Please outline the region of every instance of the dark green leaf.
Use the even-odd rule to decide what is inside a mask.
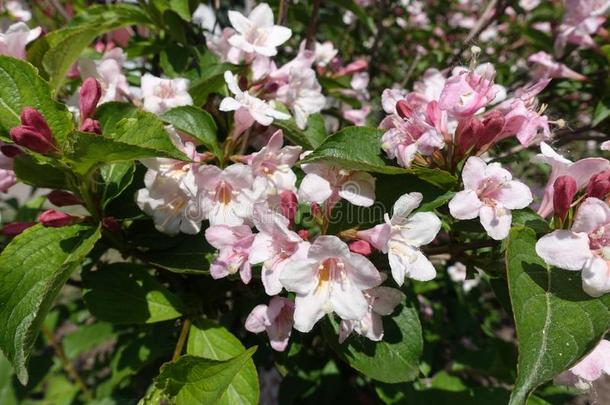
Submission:
[[[101,344],[110,340],[114,337],[113,328],[111,324],[103,322],[97,322],[92,324],[81,326],[76,330],[63,338],[62,342],[65,354],[68,358],[73,359],[91,349]]]
[[[151,263],[162,267],[168,270],[179,273],[187,273],[200,274],[209,272],[209,265],[208,256],[215,251],[205,240],[202,234],[197,235],[188,235],[174,237],[177,243],[168,243],[168,239],[167,235],[163,235],[164,246],[174,246],[167,249],[157,250],[151,251],[147,253],[147,258]]]
[[[118,163],[114,163],[102,166],[100,169],[100,174],[102,182],[98,188],[98,192],[102,203],[102,207],[105,208],[109,202],[120,195],[131,183],[133,179],[135,170],[135,166],[133,162],[122,162]]]
[[[33,156],[21,155],[14,158],[13,168],[19,180],[27,184],[37,187],[41,187],[57,189],[63,189],[67,188],[68,184],[66,173],[55,166],[37,161]]]
[[[296,145],[302,146],[307,149],[312,149],[317,147],[325,140],[327,136],[323,117],[319,114],[313,114],[308,118],[307,127],[303,130],[298,127],[294,119],[284,120],[275,120],[272,125],[283,130],[284,136]]]
[[[218,143],[217,134],[217,127],[215,122],[211,115],[205,111],[193,106],[180,106],[172,109],[162,114],[160,118],[167,123],[171,124],[177,129],[195,138],[200,141],[211,151],[217,156],[221,156],[222,152]]]

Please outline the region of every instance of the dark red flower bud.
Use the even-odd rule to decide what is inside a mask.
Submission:
[[[59,207],[66,206],[74,205],[78,205],[82,204],[82,200],[73,194],[62,190],[54,190],[48,194],[47,199],[53,204]]]
[[[462,156],[465,154],[475,146],[477,142],[477,137],[483,126],[481,122],[477,119],[472,117],[468,117],[460,120],[455,132],[455,139],[457,146],[458,155]]]
[[[554,189],[553,204],[555,215],[564,220],[569,210],[574,197],[578,190],[576,181],[573,177],[565,175],[567,176],[561,176],[556,179],[553,185]]]
[[[50,142],[54,139],[52,133],[44,117],[40,112],[33,108],[29,107],[25,107],[22,111],[20,116],[22,125],[35,128],[38,131]]]
[[[95,111],[102,94],[101,84],[93,77],[88,77],[83,83],[80,90],[80,98],[79,105],[81,117],[81,121],[91,117]]]
[[[41,214],[38,218],[38,222],[40,222],[43,226],[48,227],[62,227],[71,224],[76,218],[65,213],[57,210],[49,209]]]
[[[14,145],[7,145],[9,144],[0,146],[0,152],[5,156],[9,158],[14,158],[17,156],[21,155],[23,152],[20,148]]]
[[[501,132],[504,127],[505,123],[504,117],[501,113],[497,112],[492,112],[484,118],[481,129],[477,135],[476,146],[478,150],[482,149],[487,148],[493,143]]]
[[[16,144],[42,154],[47,154],[54,148],[51,140],[45,136],[44,131],[40,131],[34,127],[21,125],[10,130],[10,134],[11,138]]]
[[[296,215],[298,207],[298,202],[296,194],[288,190],[284,190],[280,195],[280,208],[283,215],[289,220],[291,224],[294,223],[294,219]]]
[[[121,231],[121,226],[119,222],[113,217],[104,217],[101,222],[103,227],[107,229],[113,233],[120,233]]]
[[[28,228],[36,224],[35,222],[13,222],[5,225],[0,231],[5,236],[13,237],[18,235]]]
[[[408,103],[404,100],[399,100],[396,104],[396,111],[399,116],[404,119],[408,118],[413,115],[412,114],[412,109],[409,107]]]
[[[303,240],[308,240],[308,239],[310,235],[309,231],[305,229],[300,229],[302,230],[298,230],[297,233]]]
[[[373,250],[371,245],[369,242],[362,240],[357,240],[352,242],[348,245],[351,252],[360,254],[366,256],[372,254]]]
[[[101,129],[99,121],[91,118],[86,118],[81,124],[80,130],[84,132],[89,132],[99,134],[101,134]]]
[[[598,198],[604,200],[610,192],[610,170],[606,170],[595,175],[590,178],[587,188],[587,196],[592,197]]]

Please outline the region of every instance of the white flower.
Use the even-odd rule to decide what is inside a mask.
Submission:
[[[6,55],[21,59],[26,59],[26,45],[38,37],[41,32],[41,28],[39,27],[30,30],[26,24],[22,22],[13,23],[5,32],[0,32],[0,55]]]
[[[276,47],[284,43],[290,38],[292,33],[290,29],[282,26],[274,25],[273,12],[267,3],[261,3],[251,11],[247,18],[239,12],[231,10],[227,13],[232,26],[238,32],[229,39],[229,43],[233,46],[249,53],[257,53],[264,56],[273,56],[277,54]]]
[[[165,79],[156,77],[148,73],[142,76],[141,83],[141,87],[144,104],[143,106],[144,110],[157,114],[161,114],[166,111],[175,107],[187,105],[191,105],[193,101],[188,92],[189,81],[183,78],[171,79]]]
[[[285,120],[290,118],[290,115],[276,110],[266,102],[256,97],[252,96],[246,91],[241,90],[234,75],[230,71],[226,71],[224,75],[225,80],[229,89],[234,95],[234,97],[225,97],[218,108],[222,111],[238,111],[247,112],[253,120],[264,126],[268,126],[272,123],[274,119],[278,119]]]
[[[277,92],[277,99],[290,107],[294,114],[297,125],[300,129],[304,129],[307,124],[307,118],[312,114],[320,112],[325,107],[326,99],[322,93],[322,89],[316,78],[315,70],[309,69],[296,69],[294,68],[290,70],[288,77],[288,83],[280,87]]]
[[[314,51],[315,53],[315,63],[319,66],[326,66],[334,59],[338,52],[331,41],[326,41],[322,43],[316,42]]]

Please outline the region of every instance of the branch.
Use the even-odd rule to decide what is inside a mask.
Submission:
[[[184,348],[188,334],[190,329],[191,323],[190,319],[186,318],[182,326],[181,332],[174,351],[172,358],[172,362],[177,361],[181,354]]]
[[[319,11],[321,0],[313,0],[313,6],[312,13],[310,17],[310,21],[307,32],[306,45],[306,49],[312,50],[315,44],[315,37],[317,25]]]

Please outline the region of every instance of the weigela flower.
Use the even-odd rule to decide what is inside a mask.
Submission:
[[[478,271],[474,278],[467,279],[467,268],[462,262],[456,262],[452,265],[447,267],[447,272],[450,278],[453,282],[460,283],[463,291],[467,294],[480,283],[481,277],[481,271],[475,268]]]
[[[498,90],[493,81],[495,76],[495,69],[490,63],[478,65],[474,70],[467,70],[463,68],[458,68],[454,69],[453,74],[446,82],[439,98],[439,107],[453,115],[459,117],[471,116],[475,114],[494,100]]]
[[[261,277],[265,290],[268,295],[275,295],[280,293],[282,289],[282,285],[279,280],[282,271],[293,255],[298,253],[301,257],[306,252],[309,246],[309,242],[304,242],[299,235],[288,229],[289,221],[284,217],[272,211],[256,206],[254,212],[253,221],[259,232],[255,236],[250,253],[249,259],[251,264],[263,263]]]
[[[273,56],[277,54],[276,48],[288,40],[292,36],[292,31],[288,28],[274,24],[273,13],[269,5],[265,3],[261,3],[251,11],[247,18],[239,12],[231,10],[227,13],[231,24],[237,33],[229,38],[229,43],[235,47],[249,53],[257,53],[264,56]]]
[[[16,184],[17,180],[16,176],[13,170],[13,159],[0,152],[0,192],[5,193],[7,192],[9,188]]]
[[[412,213],[420,204],[423,198],[422,194],[414,192],[405,194],[396,201],[393,208],[393,214],[391,218],[385,213],[385,223],[357,233],[358,238],[368,241],[377,249],[388,254],[392,275],[398,285],[402,285],[406,277],[422,281],[427,281],[435,278],[436,274],[434,267],[419,248],[433,241],[441,227],[441,221],[436,215],[430,212],[424,212]]]
[[[587,199],[579,206],[570,230],[557,230],[541,238],[536,245],[536,252],[546,263],[563,269],[575,271],[582,270],[582,285],[585,292],[594,297],[600,296],[610,291],[610,209],[604,201],[592,197]]]
[[[512,180],[512,175],[497,163],[486,164],[481,158],[472,156],[466,161],[462,173],[462,177],[464,184],[464,190],[457,193],[449,203],[449,209],[452,216],[457,219],[472,219],[479,217],[481,223],[490,237],[496,240],[502,240],[508,236],[512,220],[511,210],[526,208],[532,201],[532,195],[530,189],[524,184],[518,181]]]
[[[126,60],[125,54],[121,48],[114,48],[105,52],[101,60],[97,61],[86,59],[79,61],[79,68],[83,78],[94,77],[100,82],[103,92],[100,103],[112,101],[125,101],[130,92],[126,76],[122,73],[122,68]]]
[[[331,41],[326,41],[322,43],[316,42],[314,47],[315,59],[315,64],[318,66],[325,67],[329,65],[331,61],[335,58],[338,52],[334,45]]]
[[[358,320],[342,320],[340,324],[339,335],[339,342],[343,343],[348,336],[353,332],[365,337],[373,341],[380,341],[383,339],[384,331],[383,327],[382,316],[387,316],[392,314],[394,310],[400,303],[404,296],[399,290],[389,287],[380,286],[363,292],[368,304],[368,311],[362,319]]]
[[[316,78],[315,71],[309,68],[305,69],[300,69],[292,68],[289,73],[287,83],[279,88],[277,92],[277,100],[287,105],[293,111],[297,126],[301,129],[306,128],[308,115],[320,112],[325,107],[326,99],[322,93],[322,89]]]
[[[244,56],[244,51],[234,47],[229,43],[229,39],[237,33],[234,29],[228,27],[223,29],[220,34],[205,33],[207,47],[215,54],[218,56],[221,62],[228,62],[234,64],[239,64]]]
[[[595,348],[575,365],[573,367],[559,375],[556,379],[557,383],[572,385],[580,389],[586,390],[591,388],[592,383],[604,375],[610,375],[610,341],[602,339]]]
[[[610,10],[610,1],[606,0],[565,0],[564,2],[566,7],[563,19],[557,31],[559,34],[556,39],[555,44],[555,54],[561,56],[566,45],[570,43],[586,48],[595,47],[595,42],[591,36],[603,25],[606,20],[605,14]]]
[[[242,91],[239,86],[235,77],[230,71],[226,71],[224,75],[225,80],[229,89],[234,95],[234,97],[225,97],[218,108],[222,111],[236,111],[236,113],[247,113],[250,120],[250,127],[255,121],[264,126],[268,126],[276,119],[285,120],[290,118],[290,115],[276,110],[268,103],[256,97],[249,94],[248,91]],[[242,126],[247,124],[242,122]]]
[[[325,202],[331,207],[343,198],[355,205],[367,207],[373,205],[375,198],[375,178],[368,173],[357,171],[351,171],[320,163],[308,163],[301,166],[302,169],[306,174],[301,183],[298,191],[299,199],[307,202],[321,204]]]
[[[534,78],[536,79],[544,77],[561,78],[565,78],[577,80],[586,80],[586,77],[574,71],[563,64],[555,61],[551,55],[543,51],[539,51],[528,58],[528,61],[537,65],[539,67],[534,72]]]
[[[543,217],[550,215],[553,211],[553,206],[554,184],[558,177],[566,175],[571,176],[576,181],[577,189],[579,190],[586,186],[593,175],[602,171],[610,169],[610,162],[602,158],[587,158],[574,162],[569,160],[555,151],[543,141],[540,146],[541,152],[534,159],[534,161],[545,163],[551,166],[551,172],[545,188],[542,202],[538,210],[538,214]]]
[[[210,274],[215,279],[219,279],[235,273],[239,272],[241,280],[247,285],[250,281],[252,276],[250,263],[248,259],[253,240],[255,236],[252,232],[250,227],[246,225],[229,226],[225,225],[216,225],[209,228],[205,231],[206,240],[215,248],[219,250],[218,256],[210,266]]]
[[[157,114],[161,114],[166,111],[175,107],[187,105],[191,105],[193,101],[188,92],[189,81],[183,78],[171,79],[165,79],[156,77],[148,73],[142,76],[141,83],[141,87],[143,99],[143,106],[144,110]]]
[[[382,281],[380,274],[373,264],[364,256],[350,252],[347,245],[335,236],[324,235],[317,238],[309,248],[305,258],[292,260],[285,266],[280,275],[280,282],[288,290],[296,293],[295,304],[294,327],[301,332],[309,332],[318,320],[328,313],[335,312],[341,319],[358,321],[368,313],[368,303],[363,292],[379,285]]]
[[[26,22],[32,19],[32,14],[28,7],[26,2],[22,0],[8,0],[0,4],[0,11],[7,11],[11,16],[20,21]]]
[[[26,45],[36,39],[41,33],[41,27],[37,27],[31,30],[24,22],[18,22],[13,24],[5,31],[0,33],[0,55],[5,55],[14,57],[20,59],[26,59]]]
[[[371,108],[367,105],[359,109],[350,109],[342,111],[343,118],[351,122],[357,126],[366,126],[366,119],[370,112],[371,112]]]
[[[273,297],[267,305],[262,304],[255,307],[248,316],[245,323],[245,329],[254,333],[259,333],[266,331],[272,348],[277,351],[284,351],[288,344],[293,324],[294,307],[294,301],[281,297]]]

